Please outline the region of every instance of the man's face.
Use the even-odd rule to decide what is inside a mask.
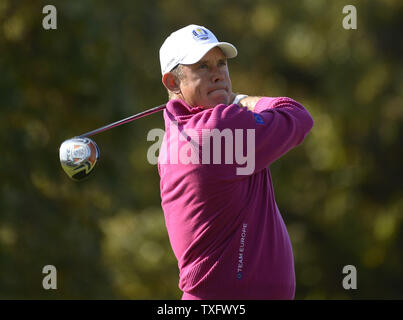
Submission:
[[[211,108],[219,104],[229,104],[232,91],[232,86],[229,74],[226,57],[220,48],[216,47],[208,52],[199,62],[191,65],[182,65],[182,69],[183,79],[181,79],[179,84],[180,90],[185,101],[191,106],[201,106],[205,108]]]

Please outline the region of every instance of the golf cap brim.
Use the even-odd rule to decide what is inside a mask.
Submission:
[[[227,58],[233,58],[237,56],[237,49],[232,44],[225,42],[218,42],[216,43],[209,43],[199,47],[195,48],[195,50],[191,50],[181,61],[180,64],[193,64],[198,62],[212,49],[216,47],[219,47]]]

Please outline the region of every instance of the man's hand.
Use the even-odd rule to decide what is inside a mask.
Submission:
[[[262,97],[258,96],[249,96],[240,100],[239,105],[242,107],[247,107],[250,111],[254,111],[254,108],[256,104]]]

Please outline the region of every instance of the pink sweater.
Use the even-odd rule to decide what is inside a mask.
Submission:
[[[228,106],[222,104],[210,109],[192,108],[180,100],[171,100],[164,111],[165,133],[158,160],[162,205],[171,245],[178,262],[179,272],[179,287],[184,293],[182,299],[293,299],[295,292],[295,275],[292,248],[288,233],[276,203],[269,166],[274,161],[302,142],[313,126],[313,119],[304,107],[290,98],[272,98],[266,97],[259,100],[253,112],[234,104]],[[213,140],[205,132],[212,134],[215,127],[220,134],[229,136],[214,147]],[[210,144],[210,148],[203,149],[206,144]]]

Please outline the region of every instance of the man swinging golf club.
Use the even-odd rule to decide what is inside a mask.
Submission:
[[[302,142],[313,126],[313,121],[307,110],[299,103],[289,98],[253,97],[233,93],[226,59],[237,56],[237,49],[231,44],[218,41],[214,34],[204,26],[190,25],[171,33],[160,48],[160,59],[163,83],[169,93],[169,100],[164,111],[165,131],[158,162],[158,170],[160,175],[161,201],[171,245],[178,262],[179,272],[179,286],[183,293],[182,299],[293,299],[295,292],[295,278],[293,252],[288,233],[275,200],[269,165]],[[195,137],[200,138],[192,144],[198,161],[170,161],[174,156],[173,150],[179,150]],[[240,174],[240,165],[232,155],[239,147],[245,155],[251,147],[254,153],[252,171]],[[221,134],[221,142],[218,147],[203,148],[215,138],[211,131]],[[253,141],[246,138],[248,129],[253,131]],[[184,136],[178,140],[175,135]],[[229,134],[233,139],[226,139]]]

